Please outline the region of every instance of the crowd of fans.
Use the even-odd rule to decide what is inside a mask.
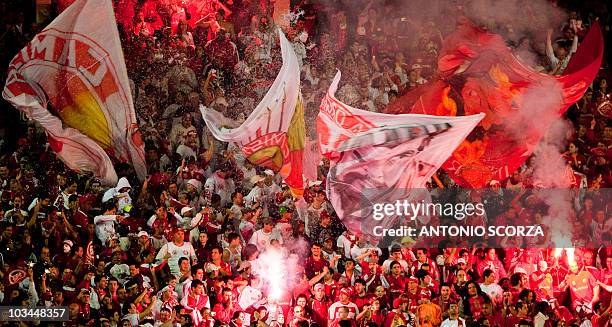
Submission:
[[[573,241],[578,249],[557,251],[548,239],[536,247],[521,239],[505,240],[504,248],[499,244],[462,247],[462,240],[451,240],[432,247],[419,247],[409,236],[388,247],[344,228],[324,194],[327,163],[320,164],[319,182],[311,182],[303,197],[308,207],[300,209],[276,173],[252,166],[236,148],[213,139],[200,115],[200,104],[242,123],[266,92],[281,64],[273,2],[263,1],[203,1],[201,6],[190,6],[188,1],[114,1],[140,129],[143,134],[149,176],[141,184],[130,166],[117,162],[118,185],[108,188],[92,177],[73,174],[55,157],[39,127],[31,121],[15,144],[2,143],[0,155],[0,304],[20,306],[68,306],[70,322],[43,324],[74,326],[304,326],[608,326],[612,309],[612,248],[599,246],[612,234],[612,211],[602,194],[612,183],[610,167],[612,136],[607,61],[593,86],[567,114],[576,129],[569,137],[566,157],[581,185],[596,193],[575,203],[571,209]],[[455,1],[435,17],[414,17],[405,12],[400,1],[315,2],[306,0],[291,5],[290,25],[283,28],[300,60],[307,125],[313,127],[319,103],[337,69],[345,72],[338,98],[355,107],[380,112],[397,97],[434,77],[438,52],[458,13],[470,15],[468,1]],[[510,26],[484,20],[476,22],[505,37],[519,59],[544,73],[561,74],[574,50],[597,17],[608,37],[609,17],[605,11],[573,11],[539,34],[521,34]],[[523,209],[503,201],[483,223],[541,221],[548,212],[529,191],[532,168],[530,160],[506,181],[490,181],[492,193],[514,192]],[[13,12],[3,3],[5,21],[0,32],[4,75],[9,60],[40,28],[37,24],[25,25],[23,13]],[[278,262],[292,262],[280,294],[265,271]],[[453,182],[441,173],[432,187],[453,188]],[[580,244],[583,235],[593,235],[591,242]],[[314,129],[309,130],[310,138],[317,138]]]

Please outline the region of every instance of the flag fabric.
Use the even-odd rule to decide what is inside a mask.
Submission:
[[[87,245],[86,251],[85,254],[85,264],[89,264],[93,265],[95,261],[95,252],[94,248],[93,241],[90,240]]]
[[[371,226],[389,226],[396,223],[395,219],[387,219],[379,222],[371,219],[373,206],[378,203],[393,203],[397,200],[425,201],[426,192],[420,192],[416,189],[424,190],[430,178],[461,142],[483,118],[484,114],[460,117],[443,117],[413,114],[393,115],[371,112],[353,108],[334,98],[341,77],[339,71],[322,101],[317,121],[317,129],[321,153],[330,159],[331,164],[326,183],[328,196],[337,214],[349,228],[373,235]]]
[[[58,0],[57,3],[57,9],[60,13],[67,9],[71,5],[76,1],[74,0]]]
[[[141,181],[146,177],[146,166],[144,156],[144,147],[139,133],[125,64],[111,2],[78,0],[64,11],[11,60],[3,97],[45,129],[49,144],[61,160],[71,169],[79,173],[91,172],[105,184],[114,185],[118,181],[113,165],[113,160],[132,164]]]
[[[303,187],[302,164],[305,139],[305,128],[303,104],[300,89],[300,73],[297,57],[291,45],[282,32],[279,30],[281,48],[283,63],[278,75],[267,93],[251,114],[240,127],[229,129],[225,128],[227,119],[220,113],[212,109],[200,107],[204,120],[214,136],[221,141],[234,143],[241,148],[245,156],[251,163],[271,169],[280,174],[290,188],[294,196],[298,197],[303,194]]]
[[[305,142],[305,148],[303,158],[303,173],[305,180],[313,182],[318,180],[318,169],[321,158],[319,151],[318,143],[314,140],[310,140],[310,138],[306,137]]]
[[[9,282],[4,285],[17,285],[23,281],[28,277],[27,271],[18,267],[12,270],[8,273],[6,275],[6,281],[8,281]]]
[[[574,103],[580,99],[597,74],[603,54],[603,39],[598,25],[594,24],[568,65],[562,76],[552,76],[537,72],[518,61],[510,51],[501,37],[478,28],[465,18],[460,18],[457,30],[446,38],[438,60],[438,79],[409,92],[387,107],[386,113],[416,113],[451,116],[469,115],[482,112],[487,114],[480,124],[456,150],[443,167],[461,187],[483,188],[492,180],[505,180],[530,156],[547,129]]]

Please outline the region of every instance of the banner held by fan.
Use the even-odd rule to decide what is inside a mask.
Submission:
[[[303,182],[302,165],[305,140],[305,128],[303,104],[300,89],[300,73],[297,57],[291,45],[282,32],[279,30],[281,49],[283,64],[274,82],[262,100],[241,126],[231,129],[225,128],[227,119],[220,113],[210,108],[200,107],[203,117],[215,138],[221,141],[235,143],[241,148],[246,158],[253,164],[268,168],[280,174],[290,188],[294,197],[301,197],[304,187]]]
[[[123,55],[111,2],[78,0],[64,11],[13,58],[10,64],[6,83],[2,96],[45,129],[51,147],[62,161],[71,169],[79,173],[91,172],[107,185],[116,185],[117,177],[112,161],[130,163],[142,181],[146,176],[146,168],[143,143],[138,128]]]
[[[553,121],[557,119],[574,103],[580,99],[597,74],[603,54],[603,40],[599,25],[595,23],[572,58],[562,76],[553,76],[537,72],[521,63],[510,51],[501,37],[478,28],[465,17],[459,17],[457,30],[446,38],[438,60],[438,79],[409,92],[388,106],[386,113],[416,113],[452,116],[470,115],[482,112],[488,114],[479,125],[457,149],[443,167],[454,180],[462,187],[479,188],[486,187],[491,180],[503,181],[513,173],[533,152],[536,146]]]
[[[462,117],[444,117],[412,114],[394,115],[375,113],[350,107],[336,99],[335,95],[341,76],[339,71],[322,101],[317,121],[317,129],[321,153],[330,159],[331,165],[327,180],[327,194],[337,214],[346,226],[356,232],[361,232],[373,236],[373,228],[377,226],[389,227],[398,222],[399,216],[389,217],[383,221],[371,220],[373,205],[377,203],[393,203],[398,200],[408,200],[416,202],[427,199],[426,185],[436,171],[464,139],[484,117],[483,113]]]

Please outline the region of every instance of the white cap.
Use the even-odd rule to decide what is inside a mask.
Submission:
[[[187,212],[192,211],[193,209],[193,208],[186,206],[188,207],[184,207],[180,210],[180,214],[183,215]]]
[[[198,192],[201,190],[202,183],[196,179],[191,179],[187,181],[187,184],[189,184],[196,188]]]
[[[265,179],[265,177],[259,175],[255,175],[251,177],[250,180],[252,184],[255,184],[261,181],[264,181]]]
[[[309,181],[308,183],[308,187],[317,186],[322,184],[322,181]]]
[[[148,232],[144,231],[140,231],[137,235],[139,237],[140,237],[144,236],[149,237],[149,236]]]
[[[64,242],[62,243],[69,245],[71,247],[73,247],[74,243],[70,240],[64,240]]]
[[[520,267],[516,267],[518,268],[515,268],[514,273],[528,274],[527,273],[527,272],[524,268]]]
[[[264,171],[265,174],[270,176],[274,176],[275,175],[274,171],[273,171],[269,169],[268,169]]]

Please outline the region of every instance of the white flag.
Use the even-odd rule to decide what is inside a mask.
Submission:
[[[219,140],[233,143],[240,147],[248,160],[254,164],[271,169],[279,173],[291,188],[294,195],[299,196],[303,192],[302,159],[304,147],[305,132],[303,103],[300,91],[300,72],[297,57],[290,43],[279,29],[280,42],[283,64],[274,82],[262,100],[241,126],[233,129],[224,128],[226,120],[222,114],[212,109],[200,107],[203,117],[214,136]]]
[[[326,184],[328,196],[337,214],[350,229],[372,235],[372,227],[377,226],[390,227],[397,222],[398,217],[393,216],[381,221],[371,220],[373,205],[381,203],[394,203],[398,200],[420,201],[424,200],[425,192],[415,192],[415,189],[423,189],[436,171],[485,115],[483,114],[460,117],[447,117],[412,114],[394,115],[371,112],[350,107],[336,99],[335,95],[340,79],[339,71],[322,101],[317,121],[317,128],[321,153],[330,159],[331,165]]]
[[[143,145],[138,128],[122,50],[111,1],[107,0],[92,1],[78,0],[63,12],[14,57],[10,64],[7,81],[2,96],[44,128],[48,136],[49,143],[58,156],[70,168],[78,172],[92,172],[106,184],[113,185],[118,181],[111,159],[132,164],[141,181],[147,176]]]

